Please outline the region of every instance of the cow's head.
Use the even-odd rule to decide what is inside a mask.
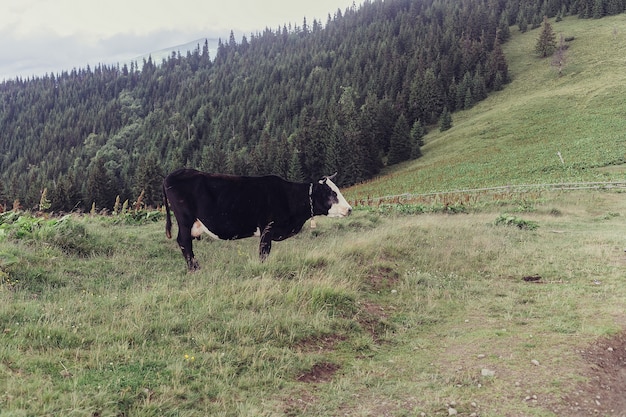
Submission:
[[[350,215],[352,208],[343,196],[338,188],[333,182],[332,179],[336,176],[336,172],[334,175],[322,178],[314,188],[312,186],[311,200],[312,208],[315,214],[322,214],[331,217],[344,217]]]

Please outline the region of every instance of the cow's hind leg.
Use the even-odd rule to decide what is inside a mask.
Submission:
[[[177,238],[177,242],[186,261],[189,272],[193,272],[201,268],[200,267],[197,261],[193,252],[192,243],[191,228],[180,228],[179,226],[179,230]]]

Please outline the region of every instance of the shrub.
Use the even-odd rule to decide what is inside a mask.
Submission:
[[[502,214],[495,220],[495,225],[514,226],[520,229],[527,230],[534,230],[539,227],[537,223],[532,221],[524,220],[518,217]]]

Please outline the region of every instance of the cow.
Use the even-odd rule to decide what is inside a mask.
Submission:
[[[336,174],[311,183],[302,183],[290,182],[276,175],[260,176],[241,176],[207,173],[192,169],[183,168],[172,172],[163,181],[163,193],[166,216],[166,237],[171,238],[172,221],[170,214],[170,204],[177,221],[178,229],[177,242],[186,261],[189,273],[199,269],[199,264],[195,258],[192,247],[192,240],[200,237],[203,232],[216,239],[231,240],[256,236],[260,237],[259,252],[260,262],[264,261],[270,253],[272,241],[281,241],[299,233],[306,221],[317,215],[326,215],[330,217],[344,217],[350,215],[352,208],[332,180]]]

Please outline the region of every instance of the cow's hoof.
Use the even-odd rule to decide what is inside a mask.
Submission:
[[[199,270],[200,268],[200,266],[198,262],[194,259],[193,259],[189,262],[188,267],[188,272],[191,273]]]

